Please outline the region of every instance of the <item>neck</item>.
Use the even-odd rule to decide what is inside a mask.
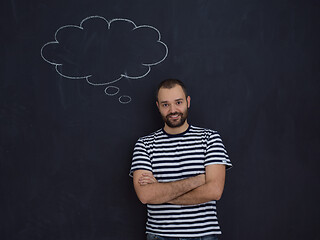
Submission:
[[[164,129],[165,132],[169,134],[176,135],[174,134],[179,134],[184,132],[188,129],[189,125],[186,120],[185,122],[182,126],[174,128],[169,127],[167,124],[165,124]]]

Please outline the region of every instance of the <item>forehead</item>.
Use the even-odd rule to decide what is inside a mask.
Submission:
[[[174,101],[177,99],[185,99],[186,97],[184,92],[181,86],[179,85],[175,85],[174,87],[170,88],[160,88],[158,94],[158,100],[159,102],[164,101]]]

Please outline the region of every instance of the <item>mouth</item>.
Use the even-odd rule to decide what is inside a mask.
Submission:
[[[166,117],[169,119],[175,120],[179,118],[179,117],[183,115],[180,113],[172,113],[174,114],[170,114]]]

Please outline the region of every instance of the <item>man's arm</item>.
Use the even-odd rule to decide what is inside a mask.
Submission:
[[[168,202],[171,203],[181,205],[190,205],[203,203],[214,200],[219,200],[221,197],[223,192],[225,180],[225,175],[226,169],[225,165],[219,164],[213,164],[206,167],[205,179],[205,183],[197,188],[182,195]]]
[[[133,181],[135,190],[138,197],[140,201],[144,204],[159,204],[166,203],[173,200],[186,193],[204,184],[205,182],[205,175],[203,174],[177,181],[164,183],[160,183],[155,179],[150,171],[142,170],[136,170],[133,174]]]

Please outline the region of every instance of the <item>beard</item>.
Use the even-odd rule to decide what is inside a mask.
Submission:
[[[187,110],[182,113],[178,112],[171,113],[165,116],[162,116],[163,120],[169,127],[173,128],[177,128],[183,125],[185,122],[187,118],[188,114],[188,110]],[[179,115],[180,117],[180,119],[170,119],[171,114],[172,115]]]

